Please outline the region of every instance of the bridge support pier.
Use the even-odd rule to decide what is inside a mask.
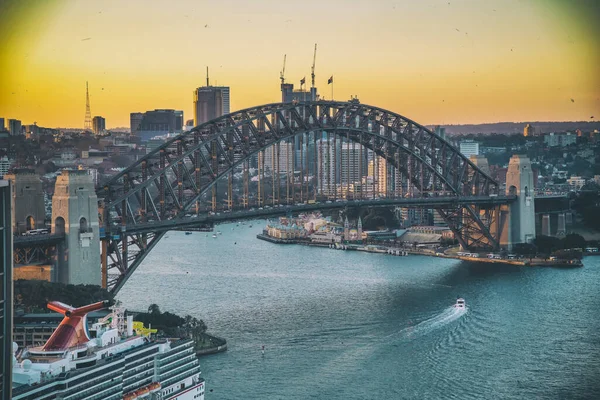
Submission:
[[[565,213],[566,219],[566,225],[572,225],[573,223],[573,215],[571,211]]]
[[[101,273],[98,212],[98,202],[92,177],[84,170],[63,170],[61,175],[57,177],[54,195],[52,201],[52,233],[65,233],[64,249],[58,248],[57,277],[60,282],[74,284],[88,284],[101,285]]]
[[[515,244],[531,242],[536,237],[533,174],[531,167],[531,163],[528,157],[523,155],[515,155],[510,158],[506,181],[506,195],[517,195],[517,200],[504,208],[503,223],[500,243],[502,247],[512,251]]]
[[[556,236],[559,237],[564,237],[566,234],[566,218],[565,213],[562,213],[558,215],[558,219]]]
[[[551,228],[550,215],[548,214],[544,214],[542,217],[542,235],[547,236],[551,236]]]

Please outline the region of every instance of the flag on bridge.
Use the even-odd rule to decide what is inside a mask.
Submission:
[[[332,84],[333,82],[333,74],[328,80],[327,84]]]
[[[300,80],[300,84],[301,86],[305,84],[305,77]]]

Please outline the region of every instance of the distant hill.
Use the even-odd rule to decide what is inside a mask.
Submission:
[[[479,124],[451,125],[444,125],[447,134],[451,135],[466,134],[476,134],[480,133],[484,134],[503,133],[505,134],[522,133],[526,124],[531,124],[538,132],[544,133],[555,132],[574,131],[580,129],[585,132],[593,131],[595,129],[600,129],[600,122],[581,121],[561,122],[553,122],[533,121],[531,122],[506,122]]]

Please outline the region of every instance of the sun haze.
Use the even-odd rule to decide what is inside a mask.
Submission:
[[[287,53],[286,80],[296,85],[310,74],[314,43],[318,43],[316,87],[327,100],[332,96],[326,79],[335,75],[335,99],[346,100],[356,94],[362,102],[392,110],[424,124],[478,123],[485,122],[537,120],[586,120],[600,109],[599,61],[600,35],[594,24],[600,7],[593,1],[564,2],[539,0],[383,1],[320,1],[286,2],[265,0],[245,1],[226,0],[218,1],[107,0],[102,2],[25,0],[0,2],[4,23],[0,30],[0,116],[49,127],[83,127],[85,108],[85,81],[89,81],[92,114],[106,117],[107,127],[129,126],[129,113],[159,108],[183,109],[185,119],[192,118],[192,90],[205,84],[205,67],[210,66],[211,84],[231,86],[232,110],[280,100],[279,75],[284,57]]]

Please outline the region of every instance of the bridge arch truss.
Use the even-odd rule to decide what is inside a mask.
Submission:
[[[338,174],[334,167],[333,190],[330,177],[324,177],[322,172],[331,169],[318,164],[329,163],[344,169],[343,161],[335,159],[341,144],[361,150],[360,162],[368,163],[366,153],[371,153],[373,173],[371,196],[390,195],[387,185],[383,193],[377,193],[375,177],[380,158],[400,175],[400,191],[393,194],[400,196],[432,196],[438,193],[464,198],[498,194],[498,184],[463,155],[450,143],[427,128],[398,114],[354,101],[348,102],[319,101],[302,103],[276,103],[249,108],[217,118],[171,139],[112,178],[97,191],[101,203],[101,224],[104,228],[102,263],[104,286],[117,292],[166,231],[136,234],[136,226],[168,220],[187,220],[197,214],[216,211],[220,207],[218,184],[227,180],[224,205],[226,209],[258,207],[271,203],[293,204],[325,196],[330,200],[356,195],[356,184],[351,191],[338,184]],[[483,208],[461,201],[454,208],[437,209],[464,247],[498,248],[498,237],[491,227],[496,223],[497,211]],[[255,193],[250,193],[250,160],[258,161],[258,186]],[[235,206],[232,184],[235,172],[241,172],[243,192]],[[280,157],[282,143],[286,154],[287,176],[282,188]],[[272,156],[270,169],[265,164],[265,150],[270,150]],[[293,171],[299,164],[299,180],[290,173],[290,164]],[[270,170],[271,186],[268,190],[265,170]],[[360,190],[363,197],[368,182],[361,182]],[[307,179],[311,165],[313,178],[310,184]],[[280,189],[286,193],[282,203]],[[313,148],[311,161],[308,148]],[[326,146],[334,145],[333,153]],[[361,176],[366,169],[360,165]]]

